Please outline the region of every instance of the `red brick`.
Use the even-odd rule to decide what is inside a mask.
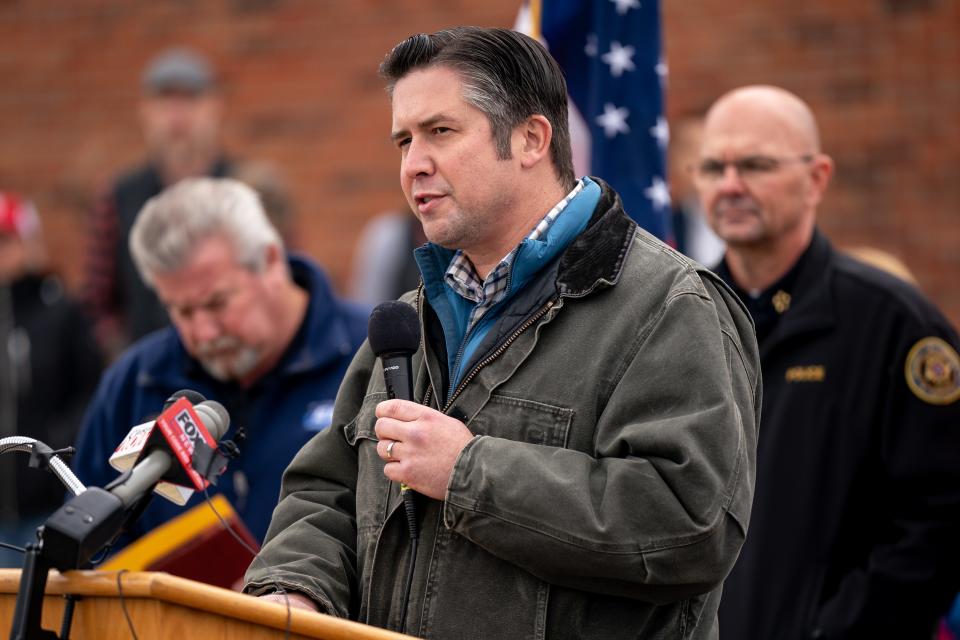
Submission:
[[[322,2],[259,0],[129,3],[114,0],[0,3],[0,188],[21,190],[38,200],[47,230],[51,254],[73,287],[79,280],[85,215],[94,191],[111,175],[141,158],[142,150],[135,112],[141,67],[159,48],[184,43],[205,52],[222,69],[228,101],[227,147],[239,157],[269,159],[287,173],[300,216],[301,246],[323,263],[340,286],[348,277],[354,242],[365,220],[384,210],[401,206],[396,153],[386,142],[390,110],[375,69],[390,47],[408,34],[462,24],[512,26],[520,0],[472,2],[465,0],[331,0]],[[840,245],[872,244],[902,257],[916,274],[923,289],[960,324],[960,179],[960,3],[925,0],[810,0],[800,3],[753,0],[661,0],[666,52],[671,71],[667,110],[673,116],[705,107],[722,92],[742,84],[767,81],[798,92],[810,102],[820,118],[825,150],[836,155],[840,169],[822,210],[823,226]]]

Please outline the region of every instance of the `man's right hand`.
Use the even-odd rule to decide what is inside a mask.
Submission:
[[[304,609],[314,612],[319,612],[319,607],[313,601],[304,595],[296,592],[288,592],[285,594],[275,592],[259,596],[262,599],[279,603],[285,606],[288,601],[290,607]]]

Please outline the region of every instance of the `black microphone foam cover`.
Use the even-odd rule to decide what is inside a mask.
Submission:
[[[368,326],[368,336],[371,347],[375,354],[379,357],[391,354],[411,354],[417,351],[420,341],[420,327],[417,312],[411,305],[400,301],[390,301],[379,304],[370,315]]]
[[[206,401],[205,397],[197,391],[189,389],[182,389],[172,394],[164,403],[163,410],[167,409],[175,403],[179,398],[184,397],[193,405]]]

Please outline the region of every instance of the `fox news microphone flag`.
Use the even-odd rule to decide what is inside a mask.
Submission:
[[[663,98],[667,69],[661,54],[660,14],[659,0],[528,0],[521,9],[516,29],[543,42],[564,71],[571,100],[570,126],[576,173],[597,176],[608,182],[621,196],[626,212],[646,230],[661,239],[673,243],[669,191],[665,177],[665,155],[670,133],[663,112]]]

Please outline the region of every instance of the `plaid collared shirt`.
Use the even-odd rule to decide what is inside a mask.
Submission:
[[[445,283],[458,294],[476,305],[469,316],[468,332],[484,315],[491,308],[505,297],[509,285],[513,262],[519,248],[517,247],[501,260],[488,275],[485,280],[481,280],[473,264],[461,250],[457,250],[444,275]],[[573,190],[568,194],[543,217],[526,238],[530,240],[537,240],[545,234],[573,198],[577,196],[584,187],[583,181],[579,180]]]

